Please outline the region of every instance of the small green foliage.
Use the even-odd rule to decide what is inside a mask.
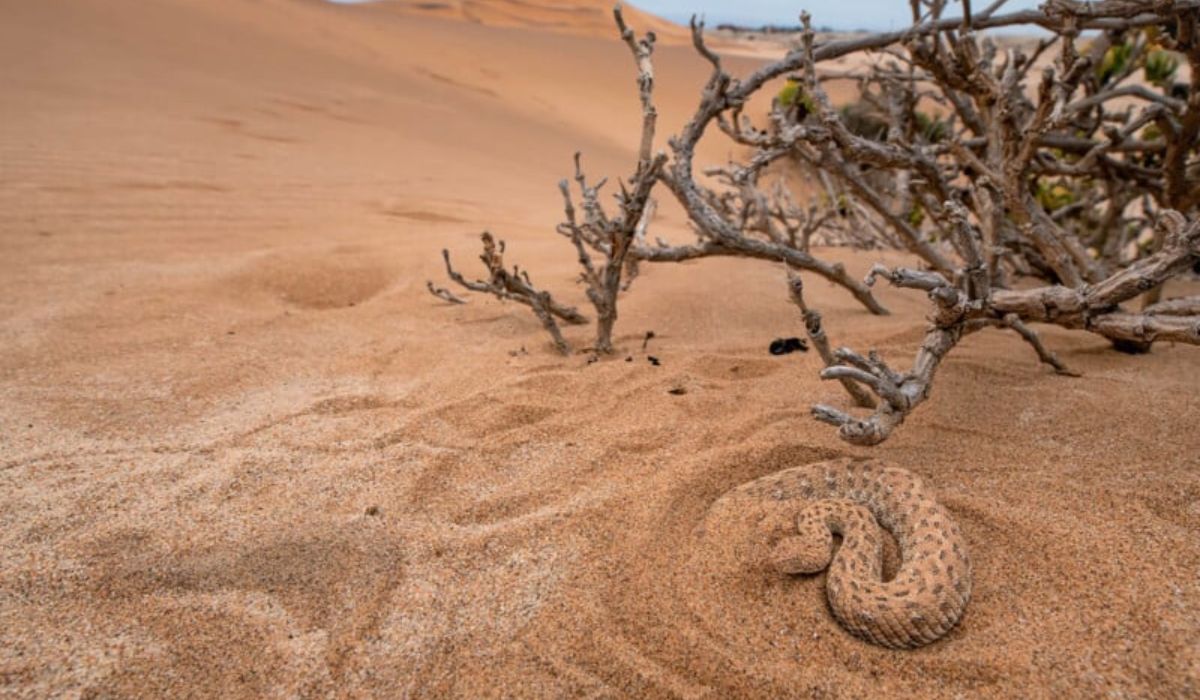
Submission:
[[[783,88],[778,92],[777,99],[781,106],[788,107],[792,106],[802,94],[802,89],[799,81],[794,79],[788,79]]]
[[[839,217],[847,217],[850,213],[850,201],[845,194],[838,194],[835,199],[831,199],[828,195],[823,193],[819,198],[820,204],[824,207],[833,209]]]
[[[1169,88],[1173,84],[1175,74],[1179,66],[1179,60],[1168,51],[1160,50],[1151,53],[1146,59],[1144,69],[1144,76],[1147,81],[1163,89]]]
[[[805,93],[803,89],[800,81],[794,78],[789,78],[776,97],[778,104],[785,109],[789,109],[798,104],[802,109],[803,114],[811,113],[815,111],[815,104],[811,96]]]
[[[908,214],[908,223],[913,227],[919,229],[925,220],[926,216],[922,206],[918,203],[914,203]]]
[[[1051,212],[1073,203],[1077,200],[1075,194],[1065,182],[1057,181],[1038,180],[1036,191],[1036,197],[1039,203],[1046,211]]]
[[[1133,45],[1128,42],[1110,46],[1106,51],[1100,63],[1097,67],[1097,76],[1100,83],[1105,84],[1126,70],[1133,53]]]
[[[949,134],[949,124],[945,121],[936,117],[931,116],[924,112],[918,111],[914,114],[918,132],[925,140],[931,143],[938,143],[944,141]]]
[[[1161,167],[1162,163],[1162,154],[1146,151],[1139,156],[1135,157],[1135,162],[1144,167],[1150,168]],[[1158,125],[1153,123],[1146,126],[1140,133],[1139,138],[1144,141],[1151,142],[1161,141],[1164,137],[1163,133]]]

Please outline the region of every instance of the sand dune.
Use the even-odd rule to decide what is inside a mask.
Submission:
[[[614,3],[603,0],[573,0],[566,2],[555,0],[383,0],[375,5],[375,9],[474,22],[490,26],[532,28],[577,35],[611,37],[613,26],[612,10]],[[687,32],[678,25],[631,6],[625,9],[626,19],[641,31],[654,31],[659,37],[668,41],[678,41],[687,38]]]
[[[569,247],[551,232],[560,215],[555,184],[581,149],[593,174],[617,177],[629,167],[639,116],[627,48],[592,28],[596,9],[585,3],[572,35],[495,17],[480,22],[296,0],[62,0],[8,4],[0,28],[0,450],[0,697],[563,697],[1050,697],[1188,697],[1200,692],[1200,433],[1200,358],[1194,348],[1164,346],[1132,360],[1087,337],[1049,330],[1045,337],[1086,379],[1047,375],[1019,341],[1000,334],[971,337],[942,369],[932,400],[883,448],[853,451],[806,415],[810,402],[839,396],[816,378],[817,357],[767,355],[766,343],[800,328],[777,269],[744,260],[648,268],[623,305],[617,338],[632,362],[557,358],[527,310],[481,297],[451,308],[424,292],[445,246],[471,271],[483,226],[510,240],[510,258],[573,303],[585,304]],[[783,468],[845,454],[877,455],[921,474],[962,526],[975,564],[975,600],[949,638],[914,653],[884,651],[847,636],[826,610],[820,579],[783,580],[760,565],[754,513],[729,508],[721,497],[740,484]],[[905,359],[920,340],[923,298],[883,290],[894,317],[869,318],[842,292],[814,282],[810,293],[836,341]],[[686,47],[663,46],[658,59],[663,133],[674,131],[694,106],[707,69]],[[681,217],[665,205],[661,234],[687,236]],[[712,140],[700,160],[718,164],[730,147]],[[875,259],[825,251],[860,272]],[[661,366],[651,366],[639,346],[648,329]],[[521,6],[550,18],[549,2]],[[463,17],[483,3],[452,4]]]

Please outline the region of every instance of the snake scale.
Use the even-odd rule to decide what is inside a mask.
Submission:
[[[796,530],[775,542],[770,554],[771,565],[784,574],[812,574],[828,569],[826,585],[829,604],[837,620],[854,635],[888,648],[905,649],[927,645],[943,636],[958,623],[970,599],[971,568],[962,533],[947,511],[928,493],[920,479],[909,471],[874,461],[843,459],[794,468],[768,478],[774,491],[788,490],[786,497],[801,497],[809,502],[795,517]],[[894,578],[885,582],[882,576],[883,530],[890,531],[898,543],[902,561]],[[834,553],[834,534],[842,538],[841,546]]]

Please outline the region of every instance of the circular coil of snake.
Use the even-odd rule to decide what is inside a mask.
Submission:
[[[829,604],[837,620],[852,633],[871,642],[893,649],[912,649],[938,640],[956,625],[965,611],[971,593],[971,569],[963,535],[945,508],[935,501],[917,476],[906,470],[874,461],[843,459],[790,469],[766,478],[775,491],[785,490],[810,502],[795,517],[796,532],[774,542],[769,559],[774,568],[784,574],[812,574],[828,569],[826,585]],[[897,540],[902,559],[894,578],[884,582],[882,574],[884,528]],[[842,538],[841,546],[834,551],[834,534]]]

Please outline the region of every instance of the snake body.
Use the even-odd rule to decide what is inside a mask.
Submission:
[[[903,649],[919,647],[939,639],[959,622],[971,595],[971,570],[963,536],[948,512],[934,500],[917,476],[906,470],[877,462],[843,459],[791,469],[768,478],[776,491],[787,491],[786,498],[801,497],[809,502],[796,516],[796,530],[776,542],[770,557],[775,568],[785,574],[817,573],[828,568],[826,587],[830,606],[837,620],[854,635],[885,647]],[[883,527],[892,533],[900,548],[901,564],[895,577],[885,582],[882,577]],[[841,546],[833,552],[833,534],[842,537]]]

